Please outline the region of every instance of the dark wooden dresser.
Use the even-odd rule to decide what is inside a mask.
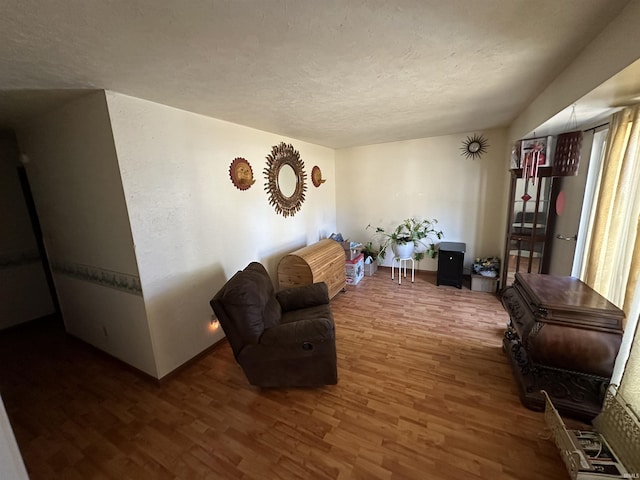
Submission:
[[[609,383],[622,337],[622,322],[624,315],[622,311],[577,278],[527,273],[516,273],[514,283],[503,292],[502,302],[511,319],[504,336],[503,345],[510,360],[522,403],[527,407],[536,410],[544,410],[544,401],[540,390],[546,390],[561,413],[576,418],[589,421],[600,412],[606,388]]]

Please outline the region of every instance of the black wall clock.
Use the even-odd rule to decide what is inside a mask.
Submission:
[[[462,148],[461,146],[462,154],[460,154],[470,159],[480,158],[487,150],[488,145],[487,140],[483,135],[474,134],[473,136],[468,136],[462,143]]]

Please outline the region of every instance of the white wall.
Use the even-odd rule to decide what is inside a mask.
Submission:
[[[11,134],[0,132],[0,330],[21,323],[54,313],[54,308],[47,284],[25,201],[17,172],[18,162],[18,150],[15,138]]]
[[[488,150],[480,159],[470,160],[461,155],[462,142],[475,132],[342,149],[336,152],[337,206],[338,230],[353,241],[366,242],[371,239],[374,230],[366,230],[367,224],[391,229],[406,217],[436,218],[445,235],[442,241],[466,243],[465,267],[468,269],[475,256],[501,255],[504,245],[506,206],[509,182],[506,130],[496,129],[483,132],[488,141]],[[419,267],[424,270],[437,270],[437,260],[424,259]],[[390,266],[390,254],[383,263]]]
[[[151,375],[157,375],[138,276],[134,249],[113,141],[104,92],[97,92],[83,97],[41,117],[17,132],[20,148],[30,159],[27,170],[40,220],[67,331],[141,370]]]
[[[28,480],[29,478],[12,429],[1,398],[0,399],[0,478],[8,480]]]
[[[275,281],[278,261],[286,253],[330,235],[336,227],[336,179],[333,150],[107,91],[107,99],[138,263],[146,310],[151,331],[159,378],[168,373],[222,337],[222,331],[210,329],[211,311],[209,300],[231,275],[252,261],[262,261]],[[308,178],[306,198],[301,210],[293,217],[283,218],[269,205],[264,186],[263,170],[272,147],[282,141],[292,144],[300,152]],[[244,157],[251,164],[256,182],[249,190],[240,191],[230,182],[229,167],[235,157]],[[313,165],[318,165],[327,181],[316,189],[309,180]]]
[[[524,137],[553,116],[635,61],[640,57],[640,30],[637,23],[640,18],[640,0],[631,0],[623,10],[574,60],[511,124],[508,139],[512,142]]]

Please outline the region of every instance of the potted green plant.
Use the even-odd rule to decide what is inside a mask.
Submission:
[[[361,251],[364,256],[364,272],[366,276],[372,276],[377,270],[378,261],[377,263],[379,251],[374,247],[371,241],[365,244]]]
[[[388,248],[391,247],[396,258],[409,258],[411,255],[415,260],[419,261],[426,257],[434,258],[438,255],[434,242],[435,238],[440,239],[444,237],[443,232],[435,227],[438,223],[437,219],[430,219],[418,220],[412,217],[404,220],[391,231],[387,231],[381,227],[375,227],[374,235],[380,242],[378,257],[379,261],[384,260]],[[366,228],[373,228],[370,224]]]
[[[491,292],[495,293],[497,286],[497,279],[500,269],[500,259],[497,257],[476,257],[472,265],[471,278],[471,290],[474,291]]]
[[[473,273],[487,277],[497,277],[500,269],[500,259],[497,257],[477,257],[472,265]]]

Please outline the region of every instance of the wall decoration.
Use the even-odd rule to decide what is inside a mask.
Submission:
[[[252,186],[255,182],[251,166],[247,160],[241,157],[237,157],[232,162],[229,168],[229,174],[232,182],[239,190],[246,190]]]
[[[306,183],[306,174],[304,170],[304,163],[300,158],[299,152],[290,144],[281,143],[272,147],[272,151],[267,157],[267,165],[263,171],[266,179],[265,188],[269,196],[269,204],[274,206],[277,213],[286,217],[296,215],[305,199]]]
[[[319,187],[322,183],[326,182],[326,179],[322,179],[322,174],[320,169],[318,166],[314,166],[312,170],[311,178],[312,176],[312,182],[315,187]]]
[[[487,151],[488,143],[486,138],[482,135],[475,134],[472,136],[468,136],[462,143],[462,148],[461,146],[462,154],[460,154],[470,159],[480,158]]]
[[[581,150],[583,135],[583,131],[575,131],[558,135],[554,154],[552,176],[574,176],[578,174],[578,170],[581,154]]]
[[[538,177],[538,173],[539,167],[550,165],[550,149],[551,137],[538,137],[536,138],[525,139],[521,141],[521,157],[522,177],[525,181],[532,180],[532,184],[535,184]]]

